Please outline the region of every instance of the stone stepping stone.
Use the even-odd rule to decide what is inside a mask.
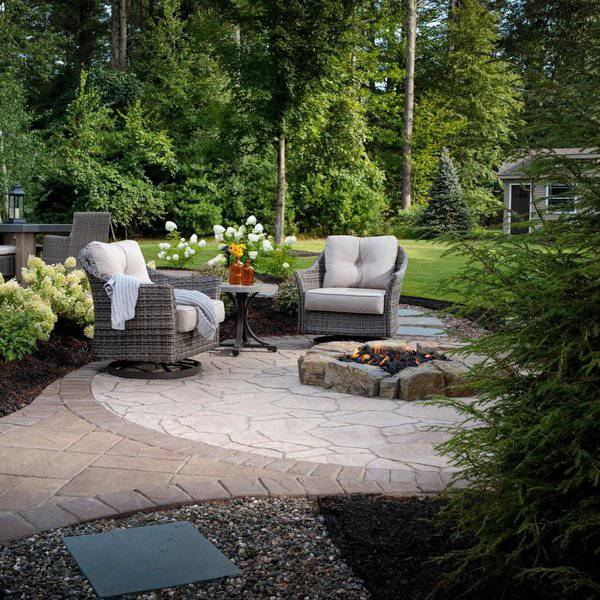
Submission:
[[[423,326],[423,327],[407,325],[402,325],[397,328],[396,335],[407,336],[446,336],[447,334],[444,330],[437,328],[433,327],[429,327]]]
[[[408,308],[398,308],[398,312],[397,313],[399,317],[414,317],[423,316],[423,312],[416,309]]]
[[[425,316],[415,317],[410,317],[400,316],[398,319],[398,323],[402,325],[408,325],[425,326],[423,325],[442,327],[445,325],[444,321],[436,317]]]

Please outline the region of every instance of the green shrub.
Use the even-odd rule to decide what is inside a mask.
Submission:
[[[94,313],[93,302],[87,278],[83,270],[74,268],[76,264],[75,259],[71,257],[66,260],[64,264],[48,265],[41,259],[36,257],[30,257],[26,267],[23,271],[23,281],[29,289],[38,294],[52,309],[58,318],[63,319],[81,327],[86,337],[93,338]]]
[[[275,309],[282,314],[293,316],[297,315],[299,300],[298,288],[294,277],[290,277],[281,284],[275,299]]]
[[[458,536],[467,541],[464,548],[448,557],[454,570],[450,578],[457,596],[507,598],[590,599],[600,597],[600,394],[600,247],[598,240],[600,205],[600,183],[587,181],[585,173],[574,184],[579,198],[578,213],[545,224],[530,235],[502,236],[456,241],[455,249],[470,258],[467,269],[451,286],[466,298],[465,312],[486,305],[504,318],[498,328],[471,344],[471,350],[489,359],[473,371],[479,387],[479,399],[469,404],[456,400],[446,400],[471,420],[471,425],[455,435],[444,447],[465,479],[470,480],[470,488],[452,494],[448,516],[456,526]]]
[[[34,351],[37,346],[38,342],[47,340],[56,322],[56,317],[49,305],[36,294],[33,290],[20,287],[16,281],[12,280],[6,283],[0,274],[0,359],[8,361],[18,359]]]
[[[422,229],[425,237],[435,237],[448,232],[467,232],[471,226],[471,219],[466,201],[460,183],[456,169],[448,151],[444,148],[441,153],[437,175],[432,184],[429,194],[430,198],[428,203],[419,215],[418,224]]]
[[[285,278],[295,271],[296,258],[290,254],[291,247],[296,240],[294,236],[290,236],[285,239],[285,242],[279,245],[274,245],[274,249],[270,252],[259,256],[256,267],[259,272],[267,273],[275,277],[281,278]]]

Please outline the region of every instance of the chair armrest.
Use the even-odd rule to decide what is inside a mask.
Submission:
[[[405,254],[399,269],[393,273],[386,289],[385,300],[386,307],[396,308],[399,303],[402,284],[407,265],[407,257]]]
[[[220,291],[220,278],[216,276],[186,275],[169,275],[153,269],[148,269],[150,279],[156,284],[162,284],[170,286],[174,288],[198,291],[202,292],[213,299],[218,299]]]
[[[313,264],[307,269],[296,270],[295,277],[300,296],[302,296],[307,291],[320,288],[324,273],[323,260],[323,254],[321,254]]]
[[[68,258],[69,248],[69,243],[70,241],[68,236],[52,235],[46,235],[43,239],[42,259],[48,264],[54,264],[61,263]]]

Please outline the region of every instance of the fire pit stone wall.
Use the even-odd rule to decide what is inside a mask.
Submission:
[[[424,354],[433,354],[441,358],[413,367],[405,368],[392,376],[378,366],[338,360],[343,356],[352,354],[361,343],[354,341],[337,341],[316,345],[298,360],[299,377],[302,384],[311,385],[362,396],[394,399],[415,400],[434,395],[461,396],[469,396],[474,393],[468,382],[467,375],[469,368],[466,364],[450,355],[446,357],[446,352],[459,346],[455,344],[437,344],[405,341],[401,340],[380,340],[368,343],[371,345],[380,344],[384,350],[398,351],[408,349]]]

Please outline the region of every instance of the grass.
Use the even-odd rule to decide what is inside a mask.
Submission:
[[[408,266],[402,289],[403,295],[446,300],[461,301],[462,298],[455,296],[451,297],[439,289],[440,282],[448,276],[459,274],[465,265],[465,258],[456,256],[443,256],[447,245],[438,242],[422,240],[400,240],[400,244],[408,254]],[[204,264],[217,253],[216,241],[207,239],[207,246],[200,250],[188,265],[189,268],[196,268]],[[155,260],[158,266],[168,266],[169,262],[157,260],[158,246],[161,240],[144,239],[139,241],[146,260]],[[318,252],[324,248],[324,239],[302,239],[295,244],[294,249]],[[314,257],[297,257],[295,268],[306,268],[314,262]]]

